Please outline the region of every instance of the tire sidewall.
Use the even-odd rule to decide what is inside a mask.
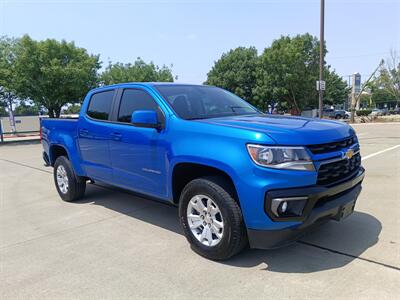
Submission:
[[[62,156],[61,156],[56,159],[56,161],[54,165],[53,176],[56,188],[58,193],[63,200],[69,202],[69,201],[73,201],[73,195],[75,195],[76,185],[76,178],[71,165],[69,161],[66,157]],[[57,170],[59,166],[63,166],[66,171],[66,172],[68,179],[68,189],[67,193],[62,193],[58,185],[57,180]]]

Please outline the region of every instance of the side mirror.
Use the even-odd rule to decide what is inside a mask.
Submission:
[[[131,118],[131,122],[134,126],[138,127],[153,128],[160,130],[161,128],[161,124],[159,123],[156,111],[152,110],[138,110],[133,112]]]

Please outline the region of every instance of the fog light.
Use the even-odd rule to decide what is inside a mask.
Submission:
[[[307,202],[308,197],[290,197],[286,198],[273,198],[271,202],[271,210],[274,215],[278,217],[298,217],[302,215],[303,213],[304,208]]]

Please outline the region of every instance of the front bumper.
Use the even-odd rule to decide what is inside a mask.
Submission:
[[[355,203],[361,191],[361,184],[365,174],[365,170],[361,167],[356,176],[352,179],[332,187],[317,186],[269,191],[265,201],[272,197],[282,197],[307,196],[309,200],[301,217],[286,219],[272,218],[276,222],[287,221],[301,221],[300,225],[289,228],[274,230],[261,230],[249,229],[247,230],[250,246],[251,248],[268,249],[284,246],[298,239],[311,229],[331,219],[339,220],[345,217],[353,211]],[[270,214],[266,206],[268,216]]]

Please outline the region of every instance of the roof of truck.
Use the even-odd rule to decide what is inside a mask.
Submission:
[[[123,83],[119,83],[110,85],[106,85],[95,88],[90,91],[96,91],[105,89],[110,88],[114,88],[123,87],[131,85],[149,86],[154,87],[163,85],[174,86],[204,86],[206,85],[198,84],[179,83],[171,82],[127,82]]]
[[[114,87],[128,85],[140,85],[148,86],[167,85],[194,85],[198,86],[202,84],[192,84],[184,83],[166,82],[124,82],[126,83],[121,83],[109,85],[103,86],[100,88],[109,87]]]

